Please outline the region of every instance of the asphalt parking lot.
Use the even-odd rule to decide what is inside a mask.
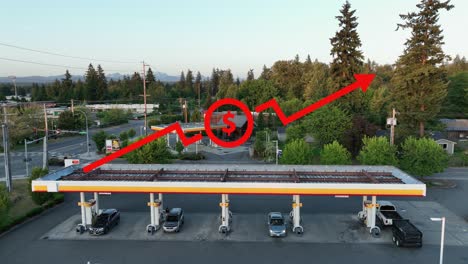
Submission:
[[[268,236],[266,215],[257,213],[239,213],[233,212],[232,232],[228,236],[217,233],[220,222],[218,213],[186,213],[184,225],[180,233],[164,233],[161,229],[152,235],[146,233],[146,226],[150,221],[149,211],[147,212],[122,212],[120,224],[108,234],[101,236],[92,236],[86,233],[80,234],[75,231],[75,227],[81,220],[81,216],[77,214],[70,217],[41,236],[41,239],[56,240],[131,240],[154,241],[205,241],[256,242],[309,243],[370,243],[391,244],[391,228],[384,228],[380,237],[376,238],[371,237],[367,229],[357,218],[356,214],[334,214],[320,213],[314,214],[308,213],[302,215],[303,220],[304,234],[299,236],[289,231],[288,236],[284,238],[272,238]],[[468,246],[468,223],[437,202],[427,201],[393,201],[404,218],[410,219],[423,233],[423,244],[436,245],[440,244],[440,223],[432,222],[429,217],[445,215],[448,223],[446,231],[445,244],[452,246]]]

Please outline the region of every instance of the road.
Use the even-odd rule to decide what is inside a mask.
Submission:
[[[80,213],[76,204],[79,194],[67,194],[65,203],[48,211],[41,216],[0,237],[0,255],[3,263],[88,263],[144,263],[249,263],[380,263],[384,264],[397,263],[438,263],[439,246],[427,245],[420,249],[397,248],[390,244],[320,243],[284,243],[279,239],[273,242],[209,242],[205,241],[183,242],[129,241],[97,241],[49,240],[40,238],[48,231],[74,214]],[[265,213],[273,210],[286,211],[290,209],[290,196],[236,196],[231,196],[232,210],[238,213]],[[464,202],[468,197],[468,181],[456,180],[457,187],[453,189],[428,188],[427,198],[413,198],[418,200],[437,201],[460,216],[467,215],[468,211]],[[302,198],[304,213],[356,213],[360,208],[360,198],[338,199],[331,197],[309,197]],[[165,206],[181,206],[188,212],[218,212],[219,195],[164,195]],[[147,195],[135,194],[114,194],[101,199],[102,207],[116,207],[125,212],[147,212]],[[468,263],[468,249],[464,247],[448,246],[445,250],[445,263],[461,264]],[[449,178],[454,176],[450,171],[438,176]]]
[[[56,139],[49,139],[48,143],[49,157],[54,155],[59,156],[75,157],[79,154],[86,152],[86,135],[82,135],[78,136],[62,137]],[[98,128],[93,128],[89,130],[90,134],[89,136],[90,144],[90,152],[96,152],[96,147],[92,139],[92,136],[99,131],[103,130],[110,134],[118,136],[121,132],[130,130],[132,127],[137,133],[138,137],[140,134],[140,127],[144,125],[144,120],[130,120],[129,123],[100,129]],[[18,146],[15,150],[10,152],[11,158],[11,162],[12,174],[14,178],[24,177],[26,170],[24,159],[24,147]],[[36,167],[42,167],[43,144],[40,141],[37,145],[35,143],[28,145],[28,156],[32,159],[29,164],[29,168]],[[0,178],[5,178],[5,172],[2,168],[0,171]],[[0,156],[0,161],[3,165],[4,160],[3,152]]]

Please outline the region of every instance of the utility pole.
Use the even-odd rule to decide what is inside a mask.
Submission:
[[[185,100],[184,102],[183,109],[184,107],[184,111],[185,123],[189,122],[188,121],[187,108],[187,100]]]
[[[71,110],[74,115],[74,101],[75,100],[71,99]]]
[[[15,95],[16,99],[18,97],[16,83],[16,76],[9,76],[10,80],[11,78],[14,85]]]
[[[6,104],[3,104],[3,111],[4,117],[2,127],[3,137],[4,157],[5,176],[6,180],[6,187],[9,193],[10,192],[12,191],[12,187],[11,168],[10,164],[9,147],[9,142],[8,137],[9,139],[8,128],[8,124],[7,115]]]
[[[142,62],[143,66],[143,84],[144,92],[143,90],[144,104],[144,130],[146,136],[147,134],[147,106],[146,83],[146,66],[150,66],[148,65],[146,65],[144,61]]]
[[[396,117],[395,119],[396,113],[395,108],[393,108],[392,111],[392,117],[387,119],[387,124],[390,124],[391,126],[390,144],[393,145],[394,145],[395,128],[396,124]]]
[[[43,145],[43,169],[48,169],[48,150],[47,146],[48,134],[48,122],[47,117],[46,106],[44,103],[43,108],[44,106],[44,111],[45,129],[45,135]]]

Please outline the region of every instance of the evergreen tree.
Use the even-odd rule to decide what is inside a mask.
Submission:
[[[154,74],[151,68],[152,67],[149,67],[145,77],[146,79],[147,84],[151,84],[156,82],[156,79]]]
[[[185,91],[185,87],[186,83],[184,71],[182,71],[180,76],[179,81],[177,85],[178,91],[179,89],[179,94],[184,92]]]
[[[260,79],[266,80],[270,80],[271,76],[271,70],[264,65],[262,71],[261,76],[260,74]]]
[[[308,64],[312,64],[311,58],[309,54],[308,53],[305,63]]]
[[[142,78],[138,72],[134,72],[134,73],[131,78],[126,78],[125,81],[125,89],[124,90],[127,94],[126,98],[141,102],[140,99],[139,95],[143,93],[143,83]]]
[[[340,11],[341,15],[335,17],[339,22],[340,30],[336,32],[335,36],[330,39],[332,47],[331,54],[333,56],[333,60],[330,66],[331,75],[333,83],[330,92],[334,92],[356,81],[355,80],[353,75],[362,72],[364,55],[360,49],[361,45],[361,40],[356,30],[358,25],[357,18],[355,15],[355,10],[351,10],[351,5],[347,0]],[[339,103],[344,110],[350,110],[354,112],[363,112],[363,92],[354,92],[356,93],[351,93],[340,99]]]
[[[214,69],[213,69],[210,81],[211,87],[210,86],[210,91],[209,95],[212,96],[216,95],[218,93],[219,85],[219,80],[220,76],[219,75],[219,71]]]
[[[62,79],[61,86],[58,97],[58,101],[60,102],[64,102],[69,100],[73,94],[73,82],[71,78],[72,77],[68,70],[66,70],[65,77]]]
[[[97,70],[97,88],[96,95],[98,100],[103,100],[107,99],[108,91],[108,86],[106,77],[102,68],[101,65],[98,65]]]
[[[185,83],[184,92],[185,96],[190,97],[194,97],[194,96],[196,92],[194,89],[193,80],[193,74],[191,70],[189,68],[185,77]]]
[[[195,80],[195,82],[194,86],[196,94],[196,97],[200,106],[201,94],[203,93],[202,88],[202,78],[200,72],[198,71]]]
[[[84,99],[88,101],[98,100],[97,99],[98,79],[98,74],[94,68],[92,64],[89,64],[88,69],[85,75],[85,85],[84,83],[85,88]]]
[[[425,123],[435,117],[440,110],[442,102],[447,93],[447,82],[445,70],[440,66],[447,57],[442,50],[443,40],[442,29],[438,23],[439,17],[439,11],[443,9],[449,10],[453,7],[449,0],[443,2],[439,0],[423,0],[417,5],[418,11],[400,15],[404,24],[398,24],[399,28],[411,30],[411,36],[405,43],[405,50],[396,63],[395,75],[393,79],[394,88],[392,93],[395,105],[400,113],[400,119],[403,126],[407,127],[409,131],[414,131],[416,127],[419,127],[419,133],[420,137],[424,136],[425,127]]]
[[[246,79],[247,81],[251,81],[255,79],[253,69],[250,69],[247,74],[247,78]]]

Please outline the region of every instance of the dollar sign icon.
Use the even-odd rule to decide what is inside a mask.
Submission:
[[[223,132],[227,133],[228,137],[236,128],[236,126],[234,122],[229,119],[234,118],[234,114],[229,111],[223,116],[223,122],[228,126],[224,128],[222,128]]]

